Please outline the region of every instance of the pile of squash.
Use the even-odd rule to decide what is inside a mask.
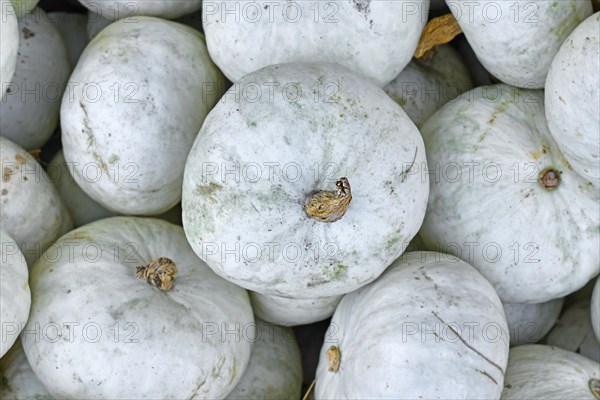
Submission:
[[[249,1],[163,0],[65,2],[1,0],[0,223],[0,398],[21,399],[600,399],[600,183],[600,14],[597,0],[476,1],[430,0]]]

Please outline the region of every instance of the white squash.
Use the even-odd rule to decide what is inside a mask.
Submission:
[[[488,71],[501,81],[510,85],[532,89],[543,88],[551,62],[563,42],[575,27],[593,12],[590,0],[552,1],[542,0],[520,1],[504,1],[482,0],[475,3],[468,3],[457,0],[446,0],[449,7],[478,58]]]
[[[64,12],[49,12],[47,15],[49,22],[52,23],[59,32],[64,40],[67,51],[69,63],[72,69],[77,63],[80,56],[89,41],[87,37],[86,29],[87,23],[87,17],[85,14]]]
[[[392,2],[381,0],[345,0],[333,2],[276,2],[241,0],[230,5],[225,2],[204,1],[202,9],[204,30],[212,59],[233,83],[243,76],[268,65],[284,63],[313,62],[337,63],[372,79],[382,87],[395,78],[410,61],[417,45],[428,14],[429,0],[400,0]]]
[[[3,135],[27,150],[41,147],[50,137],[58,124],[60,106],[63,92],[69,76],[70,68],[65,44],[60,34],[50,22],[44,11],[38,8],[33,12],[25,15],[19,23],[19,30],[20,36],[16,70],[0,104],[0,130]]]
[[[302,381],[302,368],[300,351],[293,332],[290,328],[279,327],[256,319],[256,336],[251,338],[254,343],[248,367],[235,388],[227,397],[228,400],[299,400]]]
[[[0,229],[0,327],[2,340],[0,340],[0,357],[4,356],[16,341],[28,318],[31,302],[31,295],[28,280],[29,273],[26,261],[22,253],[14,240],[4,229]]]
[[[509,303],[539,303],[562,297],[577,290],[599,272],[600,250],[598,246],[600,217],[598,191],[571,169],[548,131],[544,115],[543,92],[519,89],[502,84],[476,88],[443,107],[426,122],[421,130],[425,141],[431,181],[431,190],[426,217],[420,232],[429,249],[452,253],[473,265],[492,283],[503,301]]]
[[[335,296],[352,291],[376,279],[390,263],[402,253],[421,225],[429,189],[428,182],[409,172],[411,166],[426,164],[422,139],[418,130],[401,108],[373,83],[338,65],[300,63],[269,66],[246,76],[230,89],[207,117],[190,153],[185,168],[182,206],[184,228],[192,248],[219,275],[245,288],[265,294],[305,299]]]
[[[33,269],[30,280],[33,301],[29,320],[22,338],[24,350],[34,372],[55,398],[222,398],[233,389],[245,371],[253,344],[246,338],[254,336],[254,320],[247,292],[217,276],[193,253],[187,242],[182,228],[157,219],[126,217],[112,217],[83,226],[62,237],[54,246],[54,253],[43,256]],[[63,340],[55,340],[57,331]],[[35,340],[40,334],[43,340]]]
[[[504,390],[501,399],[506,400],[536,399],[559,400],[567,399],[596,400],[600,397],[600,365],[596,362],[588,359],[578,354],[555,347],[542,345],[531,344],[516,347],[511,350],[505,378]]]
[[[561,148],[566,158],[575,170],[596,186],[600,186],[600,142],[597,137],[600,130],[600,105],[599,101],[600,91],[600,33],[598,27],[600,23],[600,11],[588,18],[575,29],[563,44],[553,60],[547,77],[545,94],[546,114],[549,129],[555,140]]]
[[[473,267],[449,255],[432,252],[408,252],[393,263],[377,281],[344,297],[336,310],[330,325],[335,328],[335,334],[327,339],[322,348],[316,376],[315,399],[367,398],[408,399],[458,398],[481,399],[498,398],[502,390],[509,345],[509,333],[501,303],[493,288]]]
[[[2,226],[14,239],[23,253],[30,268],[46,248],[62,235],[72,228],[72,222],[67,209],[59,196],[50,179],[44,170],[30,154],[4,137],[0,137],[0,160],[2,167],[2,178],[0,184],[0,221]]]
[[[0,361],[0,398],[5,399],[15,399],[23,400],[27,399],[44,400],[51,400],[52,398],[46,389],[33,372],[26,358],[20,341],[17,341],[7,353]]]
[[[185,160],[206,115],[221,94],[224,78],[210,60],[202,36],[198,31],[177,23],[150,17],[136,17],[137,23],[126,20],[117,21],[102,31],[86,48],[70,78],[70,84],[80,83],[71,96],[64,96],[61,108],[62,141],[66,161],[79,163],[87,168],[75,169],[74,179],[90,197],[109,210],[125,214],[155,215],[168,210],[181,200],[181,189]]]
[[[534,303],[530,304],[524,303],[503,303],[504,310],[510,333],[510,341],[511,347],[527,343],[535,343],[542,339],[553,327],[560,313],[564,301],[563,297],[543,303]]]
[[[582,355],[593,360],[600,362],[600,344],[596,338],[592,327],[590,315],[590,302],[588,298],[587,300],[579,301],[566,307],[556,324],[545,338],[544,343],[550,345],[562,348]]]
[[[337,306],[341,300],[342,295],[320,298],[307,299],[289,298],[271,295],[262,294],[257,292],[250,292],[250,296],[251,302],[255,315],[264,320],[273,324],[284,326],[292,326],[305,325],[323,320],[332,316]]]
[[[439,45],[433,51],[435,52],[431,60],[425,60],[413,59],[402,71],[397,77],[384,87],[384,91],[401,106],[415,124],[419,127],[438,109],[446,103],[466,91],[472,89],[473,85],[467,68],[462,61],[458,53],[449,45]]]
[[[591,319],[593,330],[595,334],[597,340],[600,341],[600,277],[596,281],[593,292],[591,302]]]
[[[8,87],[8,84],[11,80],[14,74],[17,61],[17,55],[19,44],[19,33],[18,22],[14,10],[11,5],[7,0],[0,1],[0,36],[2,39],[0,42],[0,86],[1,84],[0,95],[3,96]]]
[[[84,0],[79,0],[80,3],[91,11],[102,16],[104,18],[112,21],[130,17],[141,16],[151,16],[169,19],[173,19],[196,11],[201,8],[202,0],[118,0],[110,1]]]
[[[40,0],[10,0],[14,6],[14,7],[18,20],[22,20],[25,15],[34,12],[39,1]],[[4,2],[7,0],[1,0]]]

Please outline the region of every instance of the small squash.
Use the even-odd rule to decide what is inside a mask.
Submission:
[[[13,76],[17,62],[17,56],[19,44],[19,31],[18,22],[14,10],[5,3],[3,1],[0,5],[0,36],[2,39],[0,42],[0,82],[1,86],[0,93],[3,96],[8,87],[6,83],[10,82]]]
[[[81,4],[90,10],[100,15],[104,18],[112,21],[130,17],[141,16],[149,16],[158,17],[166,19],[173,19],[196,11],[200,9],[202,4],[201,0],[115,0],[110,2],[93,0],[78,0]]]
[[[9,351],[0,360],[0,399],[18,399],[51,400],[53,399],[43,385],[36,376],[32,370],[26,358],[20,341],[18,339]]]
[[[527,343],[535,343],[542,339],[553,327],[560,313],[564,301],[563,297],[543,303],[535,303],[531,304],[523,303],[503,303],[505,313],[510,333],[510,341],[511,347]]]
[[[267,295],[251,291],[250,296],[251,302],[255,315],[264,320],[273,324],[284,326],[294,326],[310,324],[316,322],[326,319],[332,316],[337,306],[341,300],[342,295],[321,298],[307,299],[288,298],[271,295]]]

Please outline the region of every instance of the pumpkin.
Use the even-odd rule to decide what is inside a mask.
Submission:
[[[72,228],[72,222],[67,209],[58,194],[46,172],[28,152],[4,137],[0,137],[0,160],[2,167],[2,178],[0,184],[0,221],[2,226],[14,239],[24,255],[30,268],[44,250],[58,238]]]
[[[24,350],[33,370],[54,398],[222,398],[233,389],[244,373],[250,357],[252,343],[246,338],[253,337],[254,320],[247,292],[217,276],[191,251],[181,227],[157,219],[129,217],[114,217],[94,222],[69,232],[55,243],[53,253],[42,256],[31,272],[32,307],[29,320],[22,338]],[[55,340],[57,333],[64,339]],[[63,338],[70,333],[69,341]]]
[[[32,370],[26,358],[22,348],[21,342],[17,341],[13,346],[0,361],[0,398],[5,399],[22,399],[51,400],[52,398],[43,385],[35,375]]]
[[[223,82],[222,76],[210,60],[201,34],[196,30],[177,23],[150,17],[136,17],[137,23],[126,20],[117,21],[103,30],[86,48],[70,78],[70,84],[85,83],[73,90],[72,96],[64,96],[61,108],[62,138],[65,160],[69,162],[78,162],[83,168],[74,170],[75,181],[91,198],[109,210],[124,214],[156,215],[168,210],[180,201],[184,166],[187,155],[206,115],[216,100]],[[95,89],[84,89],[87,85]]]
[[[4,356],[9,350],[18,337],[27,320],[31,303],[31,295],[28,283],[28,277],[29,273],[26,261],[22,253],[14,240],[4,229],[0,229],[0,323],[2,340],[0,342],[0,357]]]
[[[499,398],[502,389],[509,348],[509,334],[501,302],[491,285],[470,265],[449,255],[433,252],[408,252],[394,262],[378,280],[345,296],[338,306],[331,321],[334,332],[323,345],[316,374],[315,399],[363,398],[413,399],[452,398]]]
[[[20,35],[17,65],[14,75],[0,104],[0,128],[1,134],[25,149],[35,149],[41,147],[50,137],[58,124],[60,105],[63,92],[68,79],[70,69],[65,44],[60,34],[50,22],[44,11],[38,8],[32,13],[26,14],[19,23],[19,31]]]
[[[425,140],[431,185],[427,214],[420,232],[429,249],[452,253],[473,265],[493,284],[504,303],[539,303],[562,297],[577,290],[598,273],[600,251],[598,247],[600,216],[598,191],[571,168],[547,129],[542,91],[524,90],[500,84],[477,88],[462,95],[436,112],[424,125],[421,131]]]
[[[545,80],[553,58],[569,34],[582,21],[592,13],[591,1],[552,1],[540,0],[524,2],[512,2],[483,0],[479,2],[470,4],[458,1],[447,1],[449,7],[478,58],[486,69],[502,82],[515,86],[532,89],[544,88]]]
[[[591,302],[591,319],[593,330],[595,334],[597,340],[600,341],[600,277],[596,281],[593,292]]]
[[[207,117],[188,157],[184,175],[182,207],[184,228],[192,248],[219,275],[245,288],[265,294],[303,299],[330,297],[350,292],[372,281],[402,253],[421,225],[429,189],[428,183],[416,175],[408,173],[412,166],[426,163],[422,139],[418,130],[401,108],[373,83],[341,66],[330,64],[297,63],[270,66],[245,76],[227,92]]]
[[[504,390],[501,399],[505,400],[514,399],[584,399],[597,400],[600,396],[600,364],[575,353],[551,346],[531,344],[516,347],[511,350],[505,378]]]
[[[560,298],[542,303],[526,304],[528,303],[520,304],[503,303],[504,310],[510,333],[510,341],[511,347],[527,343],[535,343],[542,339],[553,327],[560,313],[564,300]]]
[[[86,35],[87,17],[85,14],[64,12],[50,12],[46,14],[49,22],[52,23],[59,32],[64,41],[67,51],[68,58],[70,66],[74,68],[81,54],[89,41]]]
[[[291,2],[260,5],[254,1],[244,0],[235,3],[235,9],[225,3],[205,1],[202,9],[204,30],[211,57],[227,77],[234,82],[246,75],[263,67],[274,64],[309,62],[337,63],[368,77],[382,87],[396,77],[411,60],[427,18],[430,1],[424,0],[391,2],[379,0],[346,0],[329,3]]]
[[[19,32],[17,19],[12,9],[6,3],[0,3],[0,35],[3,39],[0,43],[0,82],[2,86],[0,91],[0,95],[3,96],[8,87],[6,83],[11,81],[14,74],[17,61],[17,55],[19,43]]]
[[[548,334],[543,343],[562,348],[582,355],[593,360],[600,362],[600,345],[594,334],[591,322],[590,313],[590,300],[578,301],[566,307],[556,324]]]
[[[78,0],[81,4],[90,10],[100,15],[104,18],[112,21],[135,16],[151,16],[172,19],[197,11],[201,8],[201,0],[117,0],[110,2],[91,0]]]
[[[18,20],[22,20],[25,15],[29,13],[34,12],[39,0],[9,0],[13,4]],[[4,3],[7,0],[3,0]]]
[[[300,351],[293,332],[290,328],[286,328],[270,324],[256,318],[256,336],[250,339],[254,342],[248,366],[236,387],[227,397],[228,400],[295,400],[300,399],[302,379],[302,368]]]
[[[262,294],[257,292],[250,292],[250,296],[251,302],[255,315],[264,320],[277,325],[286,326],[291,326],[304,325],[323,320],[332,316],[336,308],[342,297],[341,295],[321,298],[307,299],[287,298],[278,296]]]
[[[575,29],[563,44],[552,62],[546,81],[545,99],[546,107],[546,116],[551,134],[560,147],[572,168],[596,186],[600,185],[600,145],[597,134],[600,130],[600,108],[598,99],[600,95],[600,34],[597,29],[600,22],[600,11],[588,18]]]
[[[458,53],[449,45],[441,45],[432,50],[434,54],[430,60],[413,59],[402,71],[397,77],[384,87],[384,91],[399,104],[417,126],[421,126],[434,112],[447,102],[473,87],[468,69],[463,63]]]

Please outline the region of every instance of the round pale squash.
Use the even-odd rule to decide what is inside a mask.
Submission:
[[[596,281],[592,295],[591,304],[591,320],[594,332],[597,340],[600,341],[600,277]]]
[[[286,328],[270,324],[256,319],[256,336],[251,338],[254,343],[248,366],[236,387],[227,397],[228,400],[299,400],[302,381],[302,368],[300,351],[293,332],[290,328]]]
[[[14,6],[16,13],[17,19],[22,20],[25,15],[34,12],[39,0],[10,0]],[[4,3],[7,0],[3,0]]]
[[[575,353],[551,346],[531,344],[516,347],[511,350],[504,383],[505,388],[502,394],[501,400],[518,399],[546,399],[550,400],[577,399],[597,400],[600,396],[600,364]]]
[[[397,77],[384,87],[384,91],[399,104],[415,124],[419,127],[436,111],[446,103],[466,91],[472,89],[473,85],[467,68],[462,61],[457,51],[448,45],[435,46],[434,54],[430,60],[413,59],[402,71]]]
[[[428,183],[410,172],[413,166],[426,164],[423,142],[418,130],[401,108],[378,87],[369,81],[338,65],[299,63],[267,67],[246,76],[230,89],[207,117],[189,155],[185,169],[182,206],[184,227],[189,241],[196,252],[217,274],[245,288],[265,294],[305,299],[335,296],[349,292],[372,281],[402,253],[421,225],[429,189]]]
[[[52,23],[62,36],[67,50],[68,58],[71,68],[74,68],[77,63],[80,56],[89,41],[87,37],[86,29],[87,25],[87,17],[85,14],[64,12],[50,12],[46,14],[49,22]]]
[[[155,215],[168,210],[181,200],[181,190],[185,160],[206,115],[221,94],[223,78],[208,56],[202,35],[198,31],[177,23],[150,17],[136,17],[136,22],[121,20],[113,23],[92,40],[82,55],[70,79],[71,84],[79,83],[70,96],[64,96],[61,108],[62,140],[66,162],[77,162],[86,168],[75,169],[74,179],[90,197],[108,209],[122,214]]]
[[[62,235],[72,229],[72,221],[68,211],[45,171],[29,153],[4,137],[0,137],[0,159],[2,167],[2,178],[0,182],[0,220],[2,226],[14,239],[23,253],[30,269],[46,248]]]
[[[501,303],[492,286],[470,265],[450,255],[432,252],[408,252],[393,263],[377,281],[344,297],[335,312],[331,322],[335,334],[328,338],[322,347],[316,375],[315,399],[368,398],[406,399],[459,398],[499,398],[502,389],[509,348],[509,333]]]
[[[510,341],[511,347],[527,343],[535,343],[542,339],[553,327],[561,311],[564,300],[563,298],[547,301],[549,302],[528,304],[526,303],[503,303],[504,310],[510,333]]]
[[[597,136],[600,131],[600,33],[598,27],[600,23],[600,11],[588,18],[575,29],[563,44],[553,60],[547,77],[545,91],[546,114],[549,130],[560,147],[573,169],[595,185],[600,186],[600,143]]]
[[[596,361],[600,362],[600,345],[594,334],[591,322],[590,313],[590,301],[587,299],[582,301],[578,301],[566,307],[556,324],[548,334],[543,343],[574,352]]]
[[[0,42],[0,95],[4,95],[14,74],[17,61],[17,55],[19,44],[19,33],[18,22],[13,9],[9,2],[3,0],[0,4],[0,35],[3,39]]]
[[[211,57],[228,78],[233,82],[254,71],[269,65],[284,63],[313,62],[337,63],[370,78],[382,87],[396,77],[411,60],[427,18],[429,6],[429,0],[401,0],[392,2],[381,0],[345,0],[333,2],[297,2],[273,3],[242,0],[231,4],[213,1],[204,1],[202,9],[204,30]]]
[[[22,348],[21,342],[17,341],[7,353],[0,361],[0,398],[5,399],[22,399],[51,400],[52,398],[46,389],[33,372],[26,358]]]
[[[4,137],[8,138],[27,150],[41,147],[51,136],[58,124],[61,99],[69,76],[70,68],[65,44],[59,32],[49,21],[44,11],[38,8],[33,12],[25,15],[19,23],[20,38],[16,69],[12,80],[8,86],[0,104],[0,131]]]
[[[251,354],[254,318],[246,291],[216,276],[193,252],[187,242],[182,228],[157,219],[129,217],[113,217],[85,225],[63,236],[36,264],[31,273],[32,306],[26,334],[22,335],[23,347],[33,370],[51,394],[57,398],[222,398],[233,389],[246,369]],[[43,340],[36,340],[37,331]],[[55,340],[58,334],[63,340]]]
[[[100,15],[104,18],[112,21],[135,16],[151,16],[169,19],[176,18],[196,11],[201,8],[202,0],[120,0],[110,1],[84,0],[78,0],[81,4],[90,10]]]
[[[267,295],[256,292],[250,292],[250,296],[251,302],[255,315],[264,320],[273,324],[284,326],[290,326],[305,325],[323,320],[332,316],[343,295],[320,298],[308,299],[287,298],[271,295]]]
[[[587,0],[557,1],[537,0],[516,2],[504,1],[483,0],[476,3],[467,3],[455,0],[448,0],[447,3],[478,58],[488,71],[501,81],[510,85],[532,89],[544,88],[546,77],[552,61],[563,42],[575,27],[592,13],[591,2]]]
[[[24,257],[16,243],[10,235],[2,229],[0,230],[0,326],[2,339],[0,342],[0,357],[4,356],[16,341],[28,318],[31,302],[31,295],[28,280],[29,273],[27,264]]]
[[[571,168],[547,129],[542,91],[524,90],[500,84],[492,86],[479,87],[462,95],[436,112],[421,129],[426,145],[431,190],[426,217],[420,232],[429,249],[452,253],[473,265],[492,283],[503,301],[509,303],[539,303],[562,297],[579,289],[598,273],[600,250],[598,246],[600,218],[598,191]]]

